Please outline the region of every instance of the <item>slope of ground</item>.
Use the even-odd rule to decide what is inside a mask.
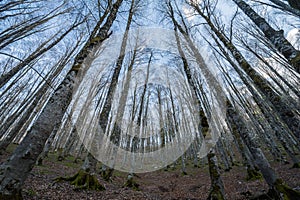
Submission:
[[[106,182],[101,179],[100,175],[97,175],[99,181],[105,186],[106,190],[104,191],[74,190],[73,186],[66,182],[62,182],[54,183],[53,180],[59,176],[70,176],[76,173],[81,166],[81,162],[76,164],[73,157],[68,157],[63,161],[57,161],[57,155],[51,153],[42,166],[36,166],[26,181],[23,191],[23,196],[25,200],[33,199],[38,200],[45,199],[49,200],[60,199],[106,199],[173,199],[206,199],[210,188],[210,182],[208,170],[208,166],[204,164],[201,168],[197,168],[190,164],[187,165],[187,175],[182,175],[179,164],[175,169],[161,170],[154,172],[142,174],[138,174],[134,179],[140,186],[140,190],[136,191],[129,188],[122,187],[126,180],[127,174],[122,172],[115,172],[111,182]],[[257,195],[267,192],[267,186],[263,180],[249,181],[245,181],[246,173],[244,166],[235,166],[228,172],[221,171],[225,187],[226,199],[232,200],[243,199],[248,199],[252,195]],[[272,163],[273,167],[282,179],[290,186],[298,189],[300,186],[300,169],[291,169],[289,165],[285,165],[278,163]],[[4,153],[1,157],[1,162],[9,155]]]

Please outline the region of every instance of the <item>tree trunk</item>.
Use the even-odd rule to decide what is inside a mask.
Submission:
[[[296,136],[300,136],[299,126],[300,122],[299,116],[293,111],[294,107],[290,105],[290,103],[285,101],[284,98],[275,93],[270,86],[266,80],[253,69],[243,56],[233,44],[215,27],[210,18],[205,15],[197,5],[192,5],[200,15],[204,18],[211,29],[228,50],[229,50],[239,64],[239,65],[253,81],[255,85],[258,90],[254,90],[250,84],[246,86],[253,91],[250,92],[254,94],[258,91],[260,92],[258,93],[264,97],[264,101],[269,100],[266,102],[261,102],[265,104],[269,101],[272,105],[273,109],[271,107],[271,112],[263,114],[269,114],[271,118],[275,119],[273,115],[280,115],[277,117],[282,119],[280,120],[276,119],[269,125],[274,125],[278,122],[278,125],[282,126],[282,130],[289,133],[290,132]],[[238,67],[230,62],[236,71],[240,76],[243,80],[244,75]],[[257,101],[258,105],[262,108],[263,106]],[[218,41],[215,39],[216,43],[220,46]],[[286,123],[282,125],[282,121]],[[229,62],[231,60],[228,56]],[[275,113],[271,115],[270,113]]]
[[[215,154],[212,150],[211,152],[209,152],[207,156],[208,160],[209,170],[211,182],[211,187],[209,195],[207,199],[208,200],[224,200],[225,198],[224,191],[224,187],[220,174],[218,167],[217,159]]]
[[[76,81],[80,82],[79,70],[85,66],[90,67],[97,49],[108,36],[108,33],[111,26],[117,15],[117,12],[123,0],[118,0],[113,6],[105,24],[101,27],[97,36],[97,40],[89,40],[87,45],[81,50],[80,55],[75,58],[75,63],[62,82],[50,99],[26,136],[10,158],[1,166],[0,185],[0,195],[1,199],[19,199],[21,196],[21,187],[32,169],[39,155],[42,151],[46,141],[55,127],[59,126],[66,110],[71,100]]]
[[[271,167],[269,163],[265,157],[262,151],[258,146],[253,136],[251,136],[247,128],[243,118],[235,110],[232,104],[228,101],[227,118],[230,125],[236,129],[237,129],[241,137],[247,146],[251,153],[253,157],[255,163],[261,172],[264,178],[269,186],[269,193],[273,199],[282,199],[282,196],[293,199],[296,199],[300,197],[300,193],[295,191],[284,184],[281,179],[278,178],[275,172]]]
[[[261,17],[247,4],[242,0],[233,0],[238,6],[258,27],[265,35],[280,53],[282,53],[284,56],[294,68],[296,72],[300,73],[300,52],[293,47],[286,39],[283,34],[282,30],[278,31],[274,30],[265,20],[265,19]],[[298,0],[293,0],[293,2],[298,2]],[[294,4],[298,4],[300,3],[296,3]]]
[[[57,39],[49,45],[47,47],[40,49],[40,47],[32,54],[15,67],[5,74],[1,75],[0,80],[0,88],[4,86],[8,81],[22,69],[26,66],[31,62],[36,59],[44,53],[53,47],[57,44],[68,34],[75,28],[84,22],[85,21],[81,21],[80,23],[75,24],[72,26],[66,31]]]
[[[295,9],[300,10],[300,4],[299,0],[288,0],[289,5]]]
[[[291,6],[289,6],[289,5],[285,3],[280,0],[270,0],[271,2],[281,7],[283,9],[281,10],[287,11],[299,17],[300,17],[300,9],[296,9]]]

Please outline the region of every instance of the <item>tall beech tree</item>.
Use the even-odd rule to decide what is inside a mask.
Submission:
[[[259,147],[256,143],[255,139],[248,133],[249,130],[245,124],[244,120],[236,111],[227,113],[228,120],[230,126],[235,126],[240,128],[238,132],[244,141],[247,145],[254,159],[256,164],[262,173],[266,181],[270,187],[270,191],[274,191],[276,199],[281,197],[281,193],[290,197],[294,195],[299,195],[296,191],[290,192],[289,188],[281,184],[284,184],[278,179],[276,174],[271,168],[267,160]],[[205,19],[209,26],[217,36],[232,53],[237,60],[239,64],[241,60],[245,60],[239,52],[232,44],[232,42],[230,46],[223,41],[228,41],[226,37],[218,30],[216,28],[210,20],[211,13],[207,16],[201,11],[200,7],[193,3],[192,5],[201,16]],[[231,110],[235,110],[232,104],[227,100],[228,111]],[[246,69],[244,68],[247,73],[251,69]],[[238,54],[238,57],[235,56]],[[241,66],[242,68],[245,66]],[[253,91],[255,90],[250,90]]]
[[[9,159],[1,165],[0,180],[0,194],[2,199],[21,199],[21,188],[28,175],[32,169],[39,155],[42,151],[45,143],[54,128],[59,125],[64,114],[71,100],[72,94],[74,91],[76,81],[80,82],[80,70],[84,71],[86,67],[90,66],[94,58],[96,52],[104,40],[109,37],[109,31],[117,15],[118,10],[122,3],[122,0],[117,0],[112,6],[109,15],[108,15],[105,23],[100,27],[96,27],[95,33],[97,32],[96,36],[90,38],[75,59],[73,66],[47,103],[43,110],[28,133]]]
[[[280,53],[282,53],[284,56],[294,68],[296,72],[300,73],[300,52],[293,47],[286,39],[283,34],[282,30],[277,31],[272,28],[266,21],[265,19],[261,17],[247,4],[242,0],[233,0],[238,6],[259,28],[264,34],[267,37]]]
[[[300,136],[299,88],[295,87],[299,77],[300,54],[284,36],[282,31],[274,28],[249,5],[244,0],[231,0],[238,8],[232,19],[218,17],[218,1],[204,0],[189,0],[181,1],[167,0],[150,6],[162,5],[163,12],[161,16],[149,15],[154,21],[147,20],[139,12],[148,7],[140,0],[113,0],[89,2],[66,1],[51,5],[48,13],[40,12],[40,7],[44,1],[36,0],[10,1],[6,0],[0,3],[0,20],[10,21],[0,33],[0,62],[4,67],[0,69],[0,150],[15,142],[20,143],[12,154],[0,167],[0,199],[22,199],[21,188],[36,163],[40,165],[51,148],[59,151],[58,159],[62,161],[67,153],[85,159],[75,176],[65,178],[61,177],[55,181],[69,181],[79,189],[105,190],[96,177],[98,159],[95,151],[99,151],[100,144],[114,143],[113,147],[97,153],[109,153],[109,162],[102,166],[101,174],[103,179],[109,181],[121,161],[123,166],[129,167],[127,180],[123,186],[138,189],[138,184],[134,178],[137,168],[145,166],[146,153],[154,153],[158,150],[175,144],[176,150],[181,150],[183,146],[176,146],[185,139],[185,133],[192,133],[195,137],[191,145],[173,164],[180,163],[183,176],[189,172],[187,163],[193,159],[194,167],[198,167],[198,157],[206,156],[202,161],[207,162],[211,183],[206,199],[223,200],[226,196],[222,176],[236,164],[236,159],[241,159],[247,173],[246,180],[264,179],[269,188],[268,197],[275,199],[300,199],[300,193],[286,185],[271,165],[270,158],[288,165],[291,160],[293,168],[299,168]],[[154,33],[145,40],[138,29],[136,37],[131,35],[133,28],[159,21],[160,16],[165,26],[174,31],[168,38],[167,50],[149,47],[146,40],[154,41],[163,37]],[[49,24],[55,19],[66,15],[70,17],[69,23],[64,28],[59,27],[33,46],[24,46],[21,53],[14,53],[10,48],[35,34],[39,35],[47,30]],[[119,22],[119,28],[125,30],[119,39],[120,43],[115,56],[116,60],[113,64],[102,63],[101,55],[115,51],[110,45],[104,46],[105,41],[112,33],[115,21]],[[258,6],[263,4],[284,11],[288,14],[299,16],[299,4],[295,1],[269,0],[273,3],[256,2]],[[48,66],[39,65],[48,54],[57,59]],[[166,163],[168,155],[162,153],[155,157],[161,167]],[[90,69],[101,62],[100,70],[90,76]],[[240,19],[253,20],[251,26],[245,25]],[[122,158],[118,157],[120,148],[126,151]],[[141,160],[136,159],[137,154],[144,156]],[[230,24],[221,24],[223,20],[230,21]],[[103,136],[108,136],[108,141],[103,141]],[[68,50],[60,50],[61,45]],[[135,42],[135,46],[131,49],[131,45]],[[236,155],[237,150],[241,156]],[[82,44],[82,38],[86,38]]]
[[[216,36],[232,54],[234,56],[240,67],[253,81],[256,87],[260,90],[260,94],[264,96],[271,104],[273,108],[272,110],[276,111],[282,120],[279,120],[274,119],[273,125],[276,120],[285,128],[281,128],[285,131],[290,132],[290,134],[293,134],[298,137],[299,135],[299,126],[300,118],[296,111],[294,111],[294,107],[284,100],[284,98],[280,96],[276,93],[274,91],[270,85],[259,73],[255,71],[249,63],[240,52],[232,43],[228,38],[229,37],[224,36],[222,32],[216,28],[211,19],[210,16],[205,15],[198,4],[190,3],[191,7],[193,7],[198,14],[205,20],[210,28]],[[285,124],[281,124],[283,120]],[[240,71],[238,68],[235,70]]]

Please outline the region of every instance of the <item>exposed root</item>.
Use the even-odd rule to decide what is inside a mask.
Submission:
[[[55,182],[65,181],[70,182],[70,184],[75,186],[75,190],[83,189],[94,190],[102,191],[105,190],[105,187],[101,185],[95,176],[89,173],[88,173],[81,169],[80,171],[73,176],[71,177],[60,177],[55,179]]]
[[[101,171],[100,175],[101,173],[102,178],[106,181],[111,181],[111,178],[113,174],[114,170],[113,168],[109,168],[107,169],[106,169],[102,171]]]
[[[221,190],[221,188],[220,188],[216,185],[214,186],[213,186],[211,190],[207,199],[208,200],[224,200],[224,196]]]
[[[295,190],[291,188],[285,184],[283,182],[281,179],[278,179],[275,184],[274,187],[275,188],[269,189],[269,190],[267,194],[265,194],[251,198],[251,200],[271,200],[275,199],[282,200],[299,200],[300,198],[300,192]]]
[[[127,181],[124,183],[123,187],[128,187],[133,189],[134,190],[140,191],[139,190],[139,184],[134,181],[133,179],[133,175],[128,175]]]
[[[282,196],[284,200],[299,200],[300,198],[300,192],[295,190],[291,188],[285,184],[283,182],[281,179],[278,179],[275,184],[275,189],[280,192],[280,196]],[[271,191],[273,190],[269,191],[269,192],[273,192]]]

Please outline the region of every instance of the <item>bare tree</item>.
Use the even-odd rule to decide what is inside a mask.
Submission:
[[[54,128],[59,125],[64,114],[71,100],[72,94],[75,87],[75,80],[80,80],[79,70],[84,70],[84,66],[89,67],[94,58],[94,55],[101,44],[109,35],[109,30],[117,15],[118,10],[123,0],[118,0],[112,7],[110,13],[107,18],[105,24],[98,30],[96,30],[97,34],[96,37],[90,39],[75,59],[74,65],[68,73],[65,78],[49,100],[47,104],[35,122],[31,129],[8,161],[1,166],[1,178],[0,176],[1,183],[0,187],[1,197],[7,199],[11,198],[16,199],[21,197],[21,188],[23,184],[34,165],[40,153],[42,152],[44,144]],[[23,162],[22,166],[18,165]]]
[[[281,52],[294,68],[296,72],[300,73],[300,52],[298,51],[284,38],[282,30],[277,31],[272,28],[265,20],[265,19],[261,17],[247,4],[244,1],[240,0],[233,0],[243,11],[259,28],[264,34],[271,42],[276,48],[279,52]]]

